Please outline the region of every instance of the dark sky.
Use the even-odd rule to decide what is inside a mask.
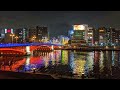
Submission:
[[[43,26],[48,26],[49,31],[51,36],[56,35],[54,36],[61,35],[67,35],[68,30],[71,28],[71,25],[76,24],[87,24],[96,28],[102,26],[111,27],[120,28],[120,11],[0,11],[0,27],[2,28],[6,28],[6,27],[10,28],[14,28],[25,27],[35,27],[36,25]]]

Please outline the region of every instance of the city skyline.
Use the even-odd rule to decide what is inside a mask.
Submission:
[[[36,27],[37,25],[42,26],[47,26],[51,36],[66,35],[68,34],[68,30],[70,30],[73,24],[88,24],[89,26],[97,28],[102,26],[109,27],[120,28],[119,22],[120,24],[120,17],[119,19],[120,13],[120,11],[0,11],[0,28],[12,28],[29,27]]]

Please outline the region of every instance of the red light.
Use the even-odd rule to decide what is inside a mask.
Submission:
[[[10,33],[12,31],[9,29],[8,28],[7,33]]]

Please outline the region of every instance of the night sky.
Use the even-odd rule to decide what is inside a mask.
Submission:
[[[38,25],[41,26],[48,26],[48,30],[50,31],[50,36],[67,35],[68,30],[71,29],[71,25],[76,24],[88,24],[90,26],[97,28],[101,26],[110,27],[120,28],[120,11],[0,11],[0,28],[11,28],[28,27],[34,27]]]

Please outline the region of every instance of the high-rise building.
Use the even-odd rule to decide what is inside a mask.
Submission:
[[[38,26],[36,27],[37,31],[37,32],[36,36],[38,41],[42,41],[41,40],[44,42],[47,42],[49,38],[48,27],[42,27]]]
[[[32,41],[37,42],[47,42],[49,40],[49,36],[48,29],[49,28],[45,27],[36,26],[36,28],[30,28],[29,31],[29,35],[30,41],[31,41],[34,42]]]
[[[29,29],[29,42],[35,42],[36,40],[36,36],[37,32],[36,28],[32,27]]]
[[[99,45],[99,33],[98,29],[94,29],[93,32],[94,33],[93,36],[94,40],[94,44],[95,46]]]
[[[71,45],[74,46],[85,46],[88,41],[87,33],[88,31],[88,25],[84,24],[80,25],[73,25],[73,28],[74,32],[71,38]]]
[[[115,45],[119,45],[120,41],[120,31],[114,28],[111,28],[111,27],[107,29],[107,45],[111,45],[109,46]]]
[[[3,42],[4,40],[4,43],[13,43],[14,41],[14,31],[11,27],[10,29],[4,29],[5,35]]]
[[[20,29],[16,29],[15,32],[15,36],[16,42],[21,43],[29,42],[28,41],[28,29],[26,28],[18,28]]]
[[[5,31],[5,29],[1,28],[0,29],[0,43],[4,43]]]
[[[87,33],[88,35],[87,34],[88,40],[87,41],[88,45],[92,46],[94,43],[94,28],[92,27],[87,27],[89,28]]]
[[[98,27],[99,39],[99,45],[104,46],[102,45],[106,45],[107,41],[107,34],[106,36],[107,29],[104,27],[100,27],[99,29]]]
[[[119,46],[120,44],[120,30],[118,29],[116,29],[115,38],[115,44]]]

